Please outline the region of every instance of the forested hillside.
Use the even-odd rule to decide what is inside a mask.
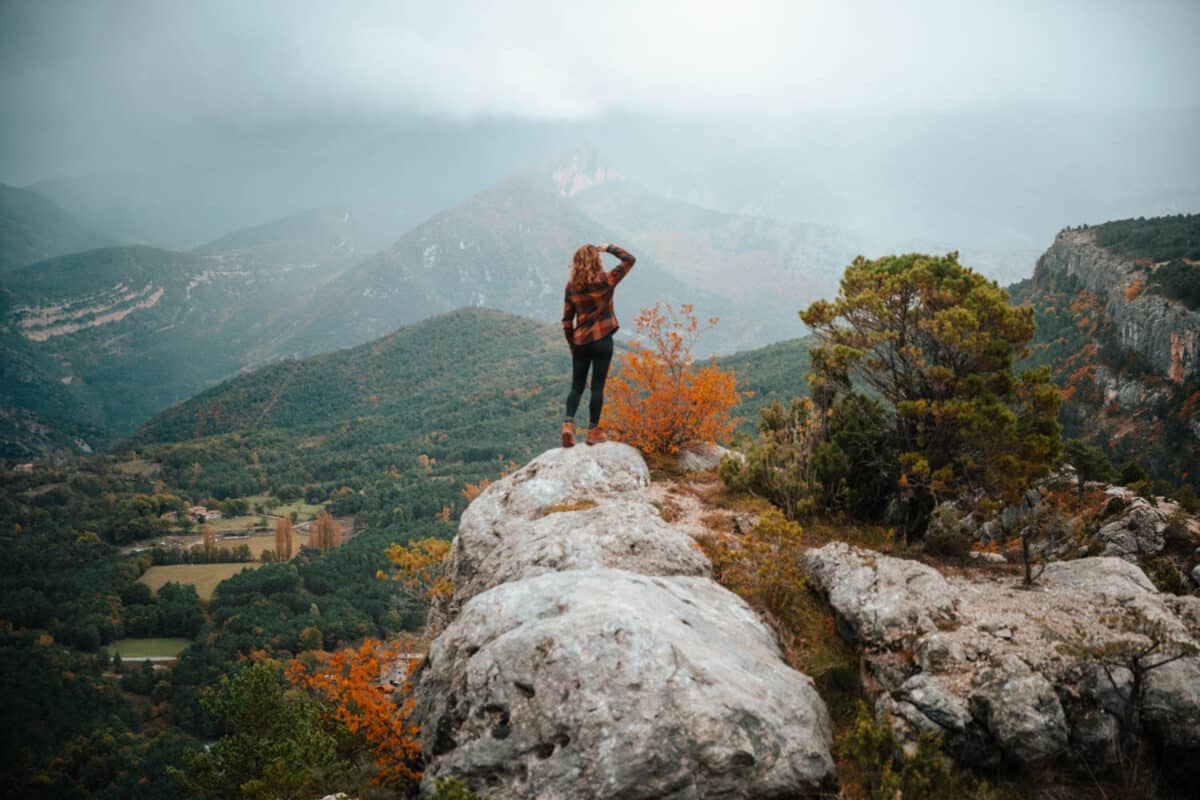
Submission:
[[[0,359],[6,380],[0,390],[0,457],[23,461],[40,453],[70,454],[105,448],[168,405],[178,402],[254,363],[256,351],[298,304],[309,300],[307,292],[359,256],[357,227],[346,213],[316,211],[235,233],[188,253],[138,246],[101,248],[58,257],[7,272],[0,276]]]

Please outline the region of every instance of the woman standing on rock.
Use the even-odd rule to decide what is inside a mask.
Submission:
[[[592,376],[589,410],[590,422],[586,440],[588,446],[607,440],[599,425],[603,402],[604,385],[613,354],[613,335],[619,326],[613,308],[613,294],[616,286],[634,265],[636,258],[620,247],[610,244],[586,244],[575,252],[565,292],[562,321],[565,335],[572,352],[572,386],[566,402],[566,416],[562,428],[562,447],[572,447],[575,443],[574,421],[590,367]],[[606,252],[619,258],[621,263],[608,272],[603,271],[600,252]]]

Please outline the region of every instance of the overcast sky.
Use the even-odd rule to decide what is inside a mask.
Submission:
[[[247,131],[346,118],[387,119],[421,115],[459,119],[493,115],[544,120],[585,119],[618,112],[783,116],[808,111],[897,111],[981,109],[1012,104],[1062,103],[1089,109],[1173,109],[1200,106],[1200,3],[1195,0],[1126,2],[962,2],[755,2],[575,2],[553,1],[439,2],[170,2],[49,2],[0,0],[0,180],[31,180],[69,168],[122,161],[123,148],[188,129],[231,128]]]

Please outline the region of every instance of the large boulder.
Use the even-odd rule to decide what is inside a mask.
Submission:
[[[489,485],[464,511],[452,552],[452,579],[457,589],[451,603],[451,613],[474,594],[502,582],[545,571],[602,566],[610,566],[653,574],[705,574],[708,560],[694,550],[687,535],[670,529],[643,499],[643,491],[649,484],[649,469],[637,449],[615,442],[587,447],[560,448],[547,451],[513,473]]]
[[[1145,498],[1135,497],[1121,513],[1103,524],[1095,534],[1102,548],[1100,555],[1134,560],[1141,556],[1154,556],[1161,552],[1165,545],[1166,517]]]
[[[791,798],[816,790],[833,772],[830,725],[826,711],[809,678],[784,665],[771,634],[740,599],[706,578],[653,578],[621,571],[600,569],[551,573],[503,584],[472,598],[433,645],[418,688],[426,789],[442,777],[455,776],[496,800],[511,798]]]
[[[1052,685],[1042,674],[1035,672],[1016,655],[1008,655],[997,663],[978,672],[975,677],[976,688],[970,696],[972,713],[1012,759],[1027,764],[1049,760],[1063,752],[1067,746],[1068,728],[1065,714]]]
[[[1133,673],[1121,665],[1121,656],[1161,641],[1154,660],[1173,655],[1185,656],[1146,671],[1139,730],[1128,733],[1153,737],[1187,769],[1196,761],[1185,756],[1200,751],[1200,658],[1188,654],[1200,635],[1200,600],[1160,594],[1139,567],[1121,558],[1098,557],[1049,564],[1033,588],[1022,589],[1018,575],[993,572],[942,574],[927,565],[835,543],[807,552],[802,562],[811,586],[827,596],[841,630],[861,647],[877,712],[889,715],[902,738],[930,731],[944,736],[967,760],[992,767],[1001,761],[1029,767],[1070,755],[1111,761],[1132,692]]]
[[[916,633],[925,634],[935,632],[939,627],[954,624],[957,617],[958,600],[955,591],[935,568],[910,560],[893,558],[851,547],[844,542],[837,542],[807,552],[803,558],[803,566],[813,587],[825,594],[846,637],[872,648],[891,648],[901,645]]]

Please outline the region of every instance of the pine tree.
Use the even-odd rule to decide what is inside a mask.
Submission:
[[[1046,369],[1014,373],[1013,363],[1023,356],[1035,329],[1032,309],[1010,305],[1006,293],[993,282],[959,264],[956,252],[943,257],[914,254],[870,260],[860,257],[846,269],[836,300],[814,302],[801,316],[820,343],[810,351],[816,375],[813,389],[848,392],[853,382],[874,392],[884,401],[891,419],[888,444],[898,455],[898,490],[906,534],[923,530],[933,507],[944,499],[963,499],[995,506],[1016,500],[1031,481],[1046,474],[1059,454],[1060,442],[1056,418],[1061,398]]]

